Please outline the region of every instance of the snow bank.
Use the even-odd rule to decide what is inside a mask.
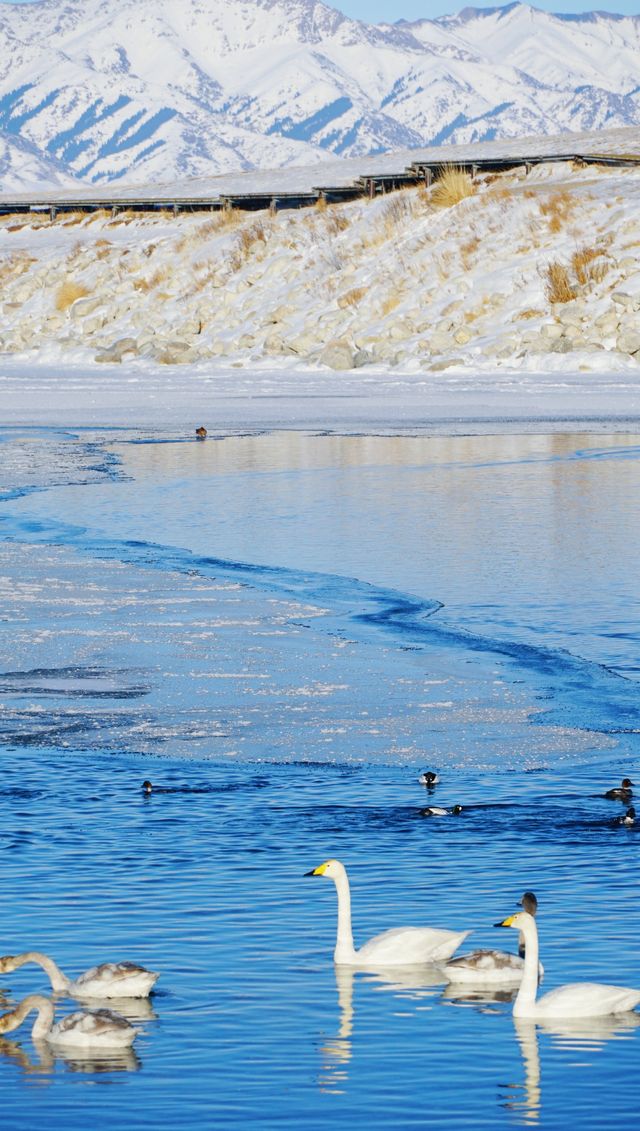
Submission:
[[[49,419],[50,404],[22,412],[20,388],[31,391],[81,388],[77,418],[120,420],[113,398],[134,388],[133,409],[149,414],[151,396],[172,399],[185,390],[185,421],[204,396],[206,405],[231,404],[238,398],[357,398],[362,413],[363,395],[412,404],[410,415],[455,416],[463,396],[472,416],[496,415],[495,387],[505,401],[504,413],[530,419],[546,412],[532,397],[552,398],[554,411],[582,418],[603,412],[592,396],[596,375],[611,374],[607,393],[618,415],[637,412],[630,394],[640,373],[640,170],[583,169],[566,162],[477,179],[467,199],[437,208],[430,192],[413,189],[339,206],[269,214],[118,215],[4,217],[0,223],[0,271],[4,312],[0,335],[3,419]],[[558,374],[541,384],[535,374]]]

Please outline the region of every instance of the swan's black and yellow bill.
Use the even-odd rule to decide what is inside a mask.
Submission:
[[[504,920],[493,925],[497,928],[502,927],[509,927],[513,926],[513,920],[514,916],[509,916]]]
[[[313,869],[303,874],[305,878],[306,877],[323,876],[327,865],[326,862]]]

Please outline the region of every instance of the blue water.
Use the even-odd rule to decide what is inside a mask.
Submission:
[[[44,1118],[55,1128],[260,1125],[474,1128],[518,1125],[599,1127],[635,1118],[636,1017],[548,1029],[513,1025],[509,1000],[456,999],[433,968],[400,975],[335,975],[333,884],[301,876],[330,855],[344,860],[352,877],[356,943],[387,927],[411,922],[473,930],[472,945],[508,945],[492,927],[530,887],[537,893],[546,989],[579,978],[639,986],[637,880],[639,829],[615,826],[622,805],[602,799],[605,788],[638,769],[640,436],[380,437],[283,434],[211,437],[203,444],[161,434],[8,430],[0,434],[0,844],[3,849],[2,952],[45,949],[72,975],[104,959],[134,959],[162,972],[148,1011],[122,1006],[142,1029],[129,1058],[73,1061],[34,1046],[26,1025],[0,1045],[0,1084],[7,1127],[31,1129]],[[457,820],[424,819],[418,771],[433,767],[442,775],[433,799],[465,806]],[[0,1007],[47,985],[37,967],[0,977]],[[146,777],[166,789],[145,798],[139,786]]]

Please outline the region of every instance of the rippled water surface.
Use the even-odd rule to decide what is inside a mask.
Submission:
[[[32,1041],[27,1024],[0,1043],[0,1086],[7,1127],[94,1127],[339,1126],[461,1128],[603,1126],[636,1119],[637,1016],[550,1026],[514,1025],[508,995],[455,996],[435,968],[352,974],[334,969],[335,893],[331,882],[302,874],[333,855],[350,869],[356,943],[390,926],[414,923],[473,930],[472,946],[516,945],[491,925],[513,910],[526,887],[537,892],[546,989],[577,978],[640,986],[637,828],[615,825],[623,805],[603,799],[604,790],[638,768],[640,436],[371,437],[286,434],[211,437],[203,444],[159,434],[11,430],[0,433],[0,845],[3,851],[1,951],[46,950],[72,975],[104,959],[133,959],[162,972],[151,1004],[120,1003],[141,1030],[130,1056],[73,1060]],[[0,976],[0,1008],[48,985],[38,967]],[[419,810],[430,801],[464,806],[458,818],[427,818]],[[438,768],[442,781],[431,796],[415,780],[424,768]],[[145,777],[162,788],[143,795]]]

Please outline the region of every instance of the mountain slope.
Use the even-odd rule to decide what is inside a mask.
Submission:
[[[72,175],[88,183],[114,180],[147,181],[209,175],[234,169],[314,163],[330,154],[358,156],[386,149],[640,124],[640,17],[619,17],[601,13],[578,17],[559,17],[518,4],[496,9],[466,9],[456,16],[376,27],[350,19],[318,0],[56,0],[45,0],[39,4],[0,4],[0,130],[27,143]]]

